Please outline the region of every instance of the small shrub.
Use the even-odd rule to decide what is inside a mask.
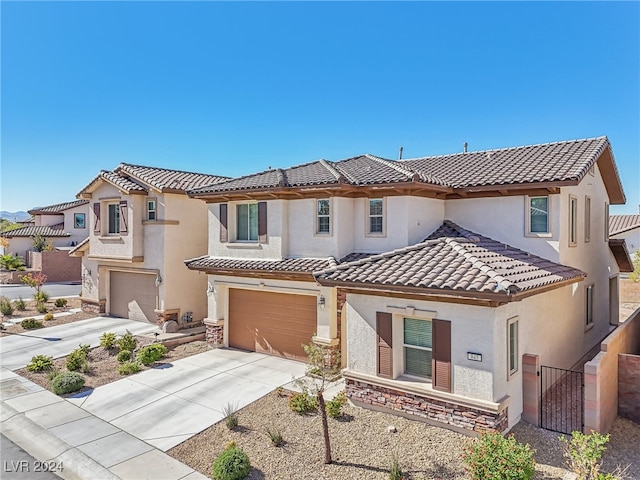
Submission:
[[[46,313],[44,317],[45,322],[46,321],[50,321],[54,319],[54,315],[51,313]]]
[[[131,332],[127,331],[127,333],[121,336],[116,342],[117,346],[118,346],[119,350],[127,350],[132,352],[136,349],[137,343],[136,339]]]
[[[69,301],[65,298],[59,298],[55,300],[55,306],[59,308],[63,308],[67,306],[68,302]]]
[[[402,470],[400,466],[398,457],[395,453],[391,453],[391,457],[389,473],[389,480],[400,480],[404,479]]]
[[[153,343],[153,344],[142,347],[137,354],[137,360],[144,365],[148,365],[162,358],[168,351],[166,346],[161,343]]]
[[[14,311],[14,307],[11,302],[7,297],[0,297],[0,313],[5,316],[9,316],[13,314]]]
[[[336,419],[340,417],[342,413],[342,407],[347,403],[347,399],[345,391],[341,391],[331,400],[326,402],[326,411],[328,415],[332,418]]]
[[[118,368],[118,372],[122,375],[128,375],[136,373],[140,371],[141,370],[141,366],[138,362],[134,361],[129,361],[121,364]]]
[[[39,321],[33,318],[28,318],[20,322],[20,324],[24,329],[29,330],[34,329],[43,328],[44,325]]]
[[[40,302],[38,304],[37,302],[36,309],[37,311],[42,314],[46,314],[48,312],[48,308],[47,307],[44,303]]]
[[[19,297],[19,299],[14,301],[14,305],[15,309],[19,311],[23,311],[26,310],[26,304],[22,297]]]
[[[273,446],[278,447],[282,446],[284,444],[284,440],[281,432],[278,428],[265,427],[265,432]]]
[[[116,357],[116,360],[120,363],[124,363],[130,361],[132,356],[131,352],[128,350],[123,350],[119,351]]]
[[[100,346],[104,348],[109,350],[114,348],[116,344],[116,334],[112,332],[105,332],[101,335],[100,340]]]
[[[606,449],[606,446],[609,441],[609,434],[605,435],[595,432],[588,434],[584,434],[578,431],[573,431],[570,440],[563,436],[559,436],[559,440],[563,443],[563,452],[570,470],[577,474],[579,480],[606,478],[604,474],[598,473],[602,464],[601,458]]]
[[[76,372],[62,372],[51,381],[51,387],[54,393],[58,394],[58,395],[70,393],[80,390],[84,386],[85,382],[84,376]]]
[[[63,373],[62,371],[54,367],[48,372],[48,376],[49,382],[52,382],[54,378]]]
[[[303,389],[304,391],[295,393],[290,397],[289,402],[289,408],[293,411],[301,415],[310,413],[314,412],[318,410],[318,402],[317,398],[309,394],[307,390]]]
[[[229,402],[223,407],[222,412],[224,416],[225,424],[229,430],[234,430],[238,426],[238,422],[237,405],[234,403]]]
[[[67,370],[72,371],[81,370],[86,372],[89,367],[88,359],[87,358],[89,350],[89,345],[80,345],[78,349],[75,350],[68,355],[66,359],[66,366]]]
[[[51,356],[41,355],[33,356],[30,362],[26,367],[28,371],[35,372],[39,372],[48,371],[53,368],[53,359]]]
[[[217,456],[212,467],[212,472],[214,480],[241,480],[247,477],[251,468],[249,459],[244,450],[237,446],[235,442],[231,442],[222,453]]]
[[[499,433],[485,433],[478,438],[470,441],[465,447],[462,459],[472,480],[531,480],[535,472],[535,462],[533,458],[534,452],[528,444],[519,444],[512,435],[506,438]]]
[[[34,300],[38,303],[44,303],[48,301],[49,299],[49,295],[46,291],[42,290],[39,290],[41,291],[35,293],[34,296]]]

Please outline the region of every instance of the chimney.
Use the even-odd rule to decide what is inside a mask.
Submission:
[[[403,148],[401,145],[399,148],[399,153],[398,160],[401,160],[402,158]]]
[[[467,153],[467,150],[468,144],[469,143],[465,142],[463,144],[463,152],[466,153]]]

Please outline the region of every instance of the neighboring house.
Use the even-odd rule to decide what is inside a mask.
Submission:
[[[46,238],[56,250],[69,250],[88,237],[89,231],[86,221],[88,214],[88,200],[76,200],[74,201],[32,209],[28,212],[32,217],[24,222],[20,222],[23,226],[14,230],[0,233],[0,236],[9,239],[9,246],[5,249],[7,253],[14,253],[27,259],[28,251],[33,251],[32,236],[39,235]]]
[[[609,219],[609,234],[612,239],[616,239],[625,240],[628,249],[630,254],[633,255],[636,251],[640,250],[640,214],[634,215],[611,215]]]
[[[186,196],[187,190],[215,183],[227,179],[218,176],[122,163],[112,171],[102,171],[77,195],[90,203],[90,212],[87,219],[89,237],[72,251],[70,255],[82,257],[82,304],[84,309],[103,314],[152,322],[174,320],[180,323],[185,315],[191,314],[190,319],[202,319],[206,314],[206,275],[195,275],[184,267],[183,259],[206,249],[207,239],[206,204]]]
[[[207,201],[209,212],[209,242],[207,254],[184,261],[189,268],[208,274],[207,339],[213,343],[302,360],[306,357],[301,345],[312,340],[332,352],[340,351],[349,398],[358,404],[388,409],[467,431],[507,430],[520,420],[523,410],[522,354],[538,354],[542,364],[570,368],[618,323],[618,271],[630,267],[625,248],[608,239],[608,204],[623,204],[625,198],[607,137],[589,139],[397,161],[364,155],[336,162],[322,160],[285,169],[274,169],[190,191],[189,196]]]

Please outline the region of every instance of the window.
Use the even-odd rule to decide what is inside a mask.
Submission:
[[[591,200],[589,196],[585,196],[585,243],[590,242],[591,232]]]
[[[433,350],[432,322],[428,320],[421,320],[409,318],[403,318],[404,341],[403,339],[405,365],[404,373],[408,375],[427,378],[432,378],[432,348]]]
[[[609,203],[605,203],[605,210],[604,215],[605,213],[604,224],[604,234],[605,242],[609,242]]]
[[[593,291],[594,285],[588,285],[585,290],[586,298],[586,327],[590,327],[593,323]]]
[[[574,247],[577,243],[577,204],[578,202],[576,197],[570,196],[569,199],[569,245]]]
[[[239,241],[258,241],[258,205],[254,203],[252,204],[241,204],[237,205],[237,234],[236,239]]]
[[[316,234],[331,234],[330,207],[330,199],[318,199],[317,202],[317,211],[316,215],[317,219],[316,224]]]
[[[508,320],[507,324],[508,328],[508,362],[509,376],[510,376],[517,372],[519,367],[518,354],[518,322],[516,317],[512,319]]]
[[[156,200],[154,199],[148,199],[147,202],[147,220],[154,221],[157,219],[157,215]]]
[[[84,229],[85,227],[85,214],[83,213],[75,213],[74,216],[74,228],[79,229]]]
[[[383,199],[369,199],[368,210],[368,234],[380,235],[384,233],[383,216]]]
[[[538,197],[528,197],[528,213],[527,217],[528,223],[528,234],[543,234],[550,233],[549,222],[549,196],[540,196]]]
[[[119,203],[108,204],[108,234],[116,234],[120,233],[120,207]]]

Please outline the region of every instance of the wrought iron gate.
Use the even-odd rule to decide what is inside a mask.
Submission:
[[[542,428],[562,433],[569,434],[574,431],[583,431],[584,423],[584,384],[582,372],[546,366],[541,366],[540,423]]]

